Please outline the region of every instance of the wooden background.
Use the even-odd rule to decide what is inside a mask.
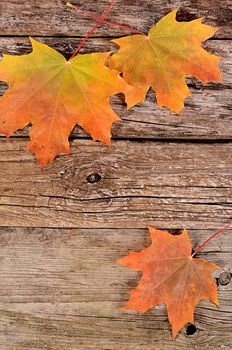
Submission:
[[[185,226],[188,230],[195,248],[219,228],[232,219],[232,116],[231,91],[232,71],[231,48],[232,28],[232,1],[211,0],[173,1],[128,0],[117,2],[108,19],[146,31],[164,15],[179,6],[178,20],[190,20],[204,15],[207,23],[221,28],[214,38],[205,43],[208,50],[222,57],[223,82],[205,86],[193,79],[187,79],[193,95],[187,99],[185,110],[178,116],[163,108],[158,111],[153,93],[149,93],[146,102],[127,113],[122,95],[111,98],[113,107],[122,117],[124,121],[113,126],[113,145],[111,149],[100,143],[95,143],[77,126],[71,137],[72,153],[70,158],[63,156],[57,158],[54,163],[41,172],[32,155],[24,151],[28,140],[28,130],[18,132],[10,139],[0,138],[0,350],[7,350],[175,350],[197,349],[212,350],[230,350],[232,346],[232,286],[231,277],[232,249],[231,228],[209,243],[199,255],[222,266],[215,274],[219,289],[220,309],[208,302],[201,302],[196,309],[194,326],[187,325],[173,343],[164,305],[155,308],[143,315],[119,310],[128,298],[127,291],[135,287],[141,275],[117,265],[115,261],[133,250],[137,251],[150,244],[146,224],[175,231]],[[94,24],[92,20],[83,17],[65,6],[65,1],[1,0],[0,36],[0,52],[19,54],[31,52],[28,35],[57,49],[67,57],[71,55],[77,45]],[[116,49],[109,39],[131,33],[119,28],[111,28],[103,24],[84,47],[81,53]],[[109,4],[107,0],[96,1],[77,1],[85,9],[101,15]],[[2,83],[1,92],[7,87]]]

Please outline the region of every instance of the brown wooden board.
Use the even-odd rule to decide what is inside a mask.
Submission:
[[[232,143],[212,143],[158,142],[114,141],[111,148],[89,140],[76,140],[72,142],[72,157],[62,156],[42,172],[31,154],[25,151],[28,141],[21,139],[1,140],[0,147],[0,191],[1,195],[0,206],[0,226],[42,227],[115,228],[142,228],[149,223],[161,226],[170,226],[178,228],[185,224],[190,228],[205,229],[216,228],[232,218]],[[102,179],[94,183],[88,182],[90,174],[99,174],[94,181]]]
[[[33,2],[25,0],[17,0],[11,1],[5,0],[1,0],[1,11],[0,32],[5,35],[43,35],[58,36],[62,35],[69,36],[83,36],[90,30],[93,25],[93,20],[79,14],[66,6],[66,0],[53,0],[52,2],[44,0]],[[232,12],[232,5],[231,1],[209,0],[194,0],[190,1],[168,0],[158,0],[154,1],[146,0],[123,0],[117,2],[108,17],[108,19],[116,22],[131,26],[146,33],[158,20],[171,11],[180,8],[178,20],[190,20],[201,17],[205,17],[205,23],[219,27],[222,29],[215,36],[225,38],[232,38],[231,28]],[[83,9],[91,11],[95,15],[102,15],[108,6],[110,1],[104,0],[96,2],[95,0],[79,1],[73,0],[72,3],[77,4]],[[106,25],[102,25],[95,34],[95,36],[108,37],[130,34],[130,32]]]
[[[123,96],[114,96],[111,100],[113,108],[122,118],[124,122],[115,123],[112,130],[113,138],[169,139],[177,138],[186,139],[198,139],[207,140],[228,139],[232,139],[232,117],[231,100],[232,62],[232,50],[231,41],[225,40],[213,40],[208,42],[205,46],[208,50],[222,57],[221,67],[223,74],[223,79],[222,83],[212,83],[205,85],[196,80],[188,79],[189,84],[192,96],[186,100],[186,108],[178,115],[169,111],[165,108],[158,109],[157,107],[154,93],[150,92],[145,102],[127,111]],[[28,38],[4,38],[0,40],[0,52],[11,54],[23,54],[31,52],[31,46]],[[36,37],[36,39],[53,47],[66,56],[69,57],[80,40],[67,38],[63,39],[53,38],[46,38]],[[83,53],[87,53],[93,51],[106,51],[115,50],[116,46],[107,39],[91,39],[83,49]],[[81,128],[76,127],[71,137],[88,137]],[[15,133],[15,135],[28,135],[28,128],[22,132]],[[3,93],[5,86],[3,83],[0,87],[0,93]]]

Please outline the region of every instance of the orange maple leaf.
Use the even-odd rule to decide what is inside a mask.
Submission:
[[[15,131],[23,128],[30,123],[33,125],[30,131],[31,140],[28,149],[35,154],[42,168],[60,153],[70,154],[70,148],[68,137],[76,124],[81,126],[95,139],[110,145],[111,132],[112,122],[120,120],[119,116],[112,111],[109,102],[109,97],[114,94],[122,92],[126,95],[126,101],[129,108],[133,106],[134,94],[141,93],[138,89],[130,86],[122,79],[116,70],[111,70],[104,65],[110,53],[96,53],[79,55],[68,61],[62,55],[52,48],[31,38],[33,50],[30,54],[21,56],[4,55],[0,65],[0,80],[8,82],[9,88],[0,100],[0,133],[10,136]]]
[[[192,76],[197,78],[204,82],[221,80],[221,74],[218,65],[220,58],[209,53],[201,47],[201,43],[213,35],[218,29],[201,23],[203,19],[197,19],[190,22],[177,22],[176,17],[177,9],[164,17],[155,25],[150,30],[148,36],[137,34],[113,40],[120,48],[109,60],[109,67],[115,69],[123,73],[123,77],[129,84],[143,89],[143,99],[135,101],[135,104],[144,100],[150,87],[156,92],[158,106],[165,106],[178,114],[183,107],[185,98],[191,95],[189,90],[185,81],[185,76]]]
[[[190,240],[186,229],[179,235],[173,235],[165,231],[160,231],[148,225],[152,242],[151,245],[140,252],[132,252],[127,256],[119,260],[118,263],[138,271],[142,271],[143,275],[137,287],[129,293],[131,297],[123,309],[128,310],[136,310],[143,313],[155,306],[159,304],[166,304],[169,320],[172,326],[173,337],[175,338],[180,329],[188,322],[193,323],[194,308],[199,301],[204,299],[210,300],[218,306],[217,287],[211,275],[212,271],[219,267],[203,259],[194,258],[191,254],[192,249]]]

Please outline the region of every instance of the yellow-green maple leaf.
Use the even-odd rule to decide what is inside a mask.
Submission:
[[[204,82],[221,80],[221,74],[218,65],[220,58],[209,53],[201,47],[201,43],[213,35],[218,29],[202,24],[202,19],[197,19],[190,22],[176,22],[176,15],[177,9],[164,17],[155,25],[150,30],[148,36],[138,34],[125,37],[112,41],[121,47],[109,60],[109,66],[123,73],[123,77],[129,84],[143,89],[144,96],[142,100],[144,100],[149,88],[152,87],[156,94],[158,106],[165,106],[178,113],[183,108],[185,99],[190,93],[185,81],[185,76],[192,76],[197,78]],[[141,102],[137,100],[133,103]]]
[[[128,108],[132,107],[135,94],[140,94],[139,90],[129,86],[120,76],[116,70],[111,70],[104,65],[110,53],[96,53],[79,55],[68,61],[62,55],[52,48],[31,38],[33,50],[29,55],[16,56],[4,55],[0,65],[0,79],[8,83],[10,87],[0,99],[0,132],[8,136],[17,130],[22,128],[31,123],[29,150],[35,154],[42,168],[60,153],[70,154],[70,148],[68,137],[76,124],[82,126],[95,140],[99,140],[107,144],[110,144],[112,122],[120,120],[118,115],[114,113],[109,104],[109,96],[121,92],[125,94]]]

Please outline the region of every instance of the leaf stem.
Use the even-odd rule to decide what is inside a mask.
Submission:
[[[200,245],[192,255],[191,257],[192,257],[199,251],[211,240],[221,233],[225,230],[232,225],[232,221],[226,224],[218,231],[210,237],[204,242]]]
[[[102,22],[109,25],[114,26],[120,27],[131,31],[138,34],[145,35],[144,33],[136,29],[129,26],[125,25],[110,21],[104,20]],[[80,13],[88,16],[93,19],[97,21],[99,21],[99,18],[96,16],[92,14],[88,11],[83,10],[78,7],[74,5],[69,2],[68,1],[66,5],[71,8],[74,9]]]
[[[81,42],[71,57],[70,60],[74,58],[77,54],[88,39],[100,25],[104,20],[105,18],[108,14],[112,8],[116,0],[112,0],[111,3],[107,9],[104,13],[102,17],[100,18],[96,24],[92,29]]]

